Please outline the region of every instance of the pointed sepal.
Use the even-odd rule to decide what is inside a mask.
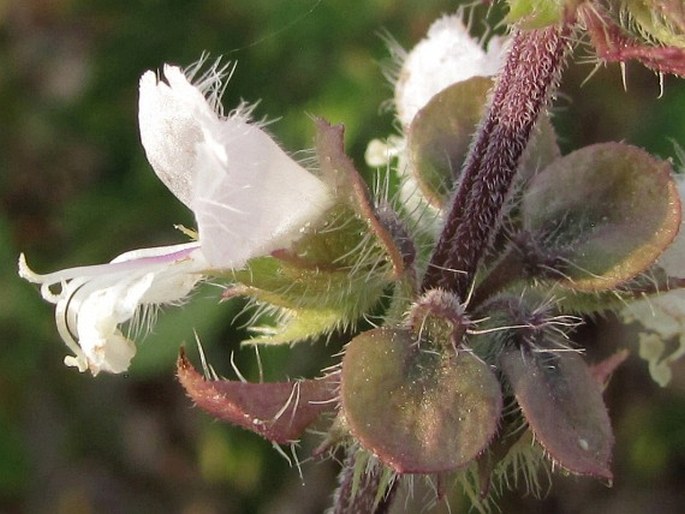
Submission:
[[[177,375],[186,392],[195,404],[214,417],[254,432],[273,442],[280,444],[287,444],[298,440],[306,428],[311,425],[323,412],[335,410],[335,390],[337,379],[335,375],[315,380],[303,380],[288,382],[260,383],[252,383],[219,379],[207,379],[197,372],[181,348],[177,364]]]

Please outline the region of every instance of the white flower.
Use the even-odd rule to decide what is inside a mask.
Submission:
[[[395,88],[395,101],[398,117],[404,127],[408,127],[418,111],[427,104],[432,97],[450,85],[478,76],[488,77],[493,76],[498,72],[504,60],[504,38],[492,37],[485,52],[480,43],[471,37],[460,15],[448,15],[436,20],[428,30],[427,37],[417,44],[404,58]]]
[[[139,116],[141,139],[149,161],[159,177],[175,195],[195,213],[203,252],[211,265],[220,268],[237,268],[253,257],[266,254],[287,246],[300,236],[299,229],[319,216],[333,203],[328,189],[324,184],[285,153],[261,127],[249,123],[249,109],[242,105],[226,118],[204,98],[206,93],[215,100],[222,90],[221,71],[214,67],[201,78],[198,87],[192,86],[179,68],[165,65],[164,75],[168,84],[157,79],[153,72],[146,72],[140,80]]]
[[[65,363],[96,375],[101,371],[120,373],[127,369],[136,351],[135,343],[120,328],[125,323],[131,333],[140,323],[140,314],[159,305],[180,303],[205,275],[214,271],[240,268],[250,259],[289,246],[300,237],[304,226],[318,219],[333,203],[328,187],[286,154],[261,127],[249,122],[250,109],[243,105],[227,116],[223,115],[219,101],[223,90],[222,79],[227,67],[220,69],[216,65],[198,79],[196,86],[191,83],[201,63],[186,75],[176,66],[164,66],[164,82],[148,71],[140,80],[139,118],[141,139],[150,164],[165,185],[195,213],[199,241],[171,246],[138,250],[121,255],[108,264],[73,268],[44,275],[37,274],[29,268],[22,253],[19,259],[19,275],[29,281],[40,284],[43,298],[55,305],[56,324],[61,337],[74,354],[65,358]]]
[[[479,42],[470,36],[460,14],[443,16],[434,22],[429,29],[426,37],[407,53],[397,45],[391,45],[391,52],[397,62],[398,71],[388,73],[395,78],[395,106],[398,119],[406,132],[417,113],[438,93],[451,85],[478,76],[488,77],[496,74],[505,60],[506,38],[492,37],[485,52]],[[416,221],[417,229],[437,236],[441,227],[441,212],[438,207],[429,203],[423,195],[411,169],[411,165],[405,154],[406,145],[403,139],[392,136],[386,142],[376,139],[369,143],[365,157],[370,166],[379,167],[385,165],[396,156],[398,173],[401,181],[400,196],[409,216]]]
[[[685,355],[685,289],[679,288],[628,304],[620,313],[625,322],[639,321],[648,332],[639,333],[640,356],[648,362],[651,376],[662,387],[667,385],[672,377],[671,365]],[[685,221],[681,221],[680,230],[674,241],[661,256],[657,264],[673,279],[685,279]],[[685,175],[680,174],[675,176],[680,195],[681,205],[685,207]],[[676,348],[668,349],[666,342],[675,338],[677,342]]]

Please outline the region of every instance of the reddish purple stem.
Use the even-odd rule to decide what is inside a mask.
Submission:
[[[498,78],[486,116],[476,135],[463,169],[461,181],[452,201],[451,208],[423,281],[422,289],[442,288],[456,293],[460,299],[465,299],[473,280],[478,262],[487,249],[498,225],[521,157],[527,145],[539,115],[545,108],[558,81],[569,45],[567,39],[570,28],[553,26],[545,29],[518,32],[514,37],[512,46],[503,70]]]

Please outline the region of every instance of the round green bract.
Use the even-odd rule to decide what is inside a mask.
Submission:
[[[400,473],[430,473],[452,470],[465,466],[478,456],[488,444],[496,431],[502,404],[499,383],[486,364],[466,351],[457,352],[449,345],[444,345],[442,350],[437,346],[419,342],[410,330],[380,328],[358,335],[346,348],[341,379],[341,397],[343,413],[355,438],[384,463]]]

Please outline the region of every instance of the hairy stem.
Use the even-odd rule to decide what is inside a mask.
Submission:
[[[382,473],[381,468],[377,467],[366,470],[356,477],[356,457],[355,452],[350,450],[345,459],[339,477],[339,485],[334,496],[334,504],[327,514],[383,514],[387,513],[394,498],[397,484],[396,482],[389,486],[383,497],[378,501],[378,493],[381,486]]]
[[[503,70],[498,78],[488,110],[475,138],[464,166],[461,182],[452,200],[451,209],[423,280],[422,289],[441,288],[454,292],[461,300],[465,299],[471,286],[478,262],[487,249],[497,227],[521,157],[528,143],[539,114],[544,110],[557,83],[564,64],[568,46],[567,36],[571,28],[554,26],[545,29],[517,32]]]

